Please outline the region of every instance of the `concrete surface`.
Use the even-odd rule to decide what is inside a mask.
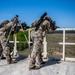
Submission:
[[[24,57],[23,58],[18,60],[18,63],[9,65],[6,63],[6,60],[0,60],[0,75],[75,75],[75,62],[71,62],[57,61],[50,60],[48,61],[43,65],[42,65],[41,69],[37,70],[33,70],[29,71],[28,66],[28,62],[30,60]]]

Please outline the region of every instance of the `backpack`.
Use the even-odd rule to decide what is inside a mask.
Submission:
[[[4,20],[4,21],[0,23],[0,28],[1,28],[5,25],[9,23],[9,21],[8,20]]]

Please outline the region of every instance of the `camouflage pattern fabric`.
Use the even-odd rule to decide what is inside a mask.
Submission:
[[[5,59],[10,60],[10,50],[9,43],[6,44],[6,42],[7,38],[5,37],[6,33],[8,30],[9,29],[13,26],[13,22],[11,22],[1,28],[0,29],[0,41],[3,51],[3,55],[7,58]]]
[[[41,66],[41,62],[42,62],[42,57],[41,57],[42,55],[41,54],[42,41],[43,41],[43,38],[45,36],[45,31],[48,30],[49,27],[50,27],[50,22],[46,20],[42,23],[43,26],[40,25],[39,29],[37,31],[35,31],[35,28],[32,28],[32,31],[31,31],[31,37],[33,41],[33,50],[32,49],[31,58],[30,58],[29,67],[34,67],[34,66],[37,66],[40,67]],[[42,27],[44,27],[42,28]],[[43,29],[44,28],[44,29]]]

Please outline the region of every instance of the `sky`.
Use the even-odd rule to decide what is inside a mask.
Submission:
[[[47,12],[48,16],[50,16],[52,20],[56,21],[56,25],[62,28],[75,28],[75,0],[0,0],[0,22],[1,22],[5,20],[10,20],[14,17],[16,16],[14,15],[19,15],[19,20],[20,18],[21,22],[26,22],[28,26],[31,26],[31,22],[32,23],[36,20],[40,18],[41,15],[45,12]]]

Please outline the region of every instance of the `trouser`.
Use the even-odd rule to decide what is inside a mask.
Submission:
[[[6,44],[6,37],[2,35],[0,35],[0,41],[3,51],[2,53],[4,57],[8,60],[12,59],[11,58],[10,53],[10,47],[9,47],[7,42]]]
[[[40,54],[37,52],[32,52],[30,61],[29,66],[31,67],[36,66],[40,66],[40,62],[39,58]]]
[[[33,46],[33,50],[31,54],[30,62],[29,63],[29,67],[39,66],[40,68],[42,57],[40,57],[41,55],[41,46],[42,46],[41,42],[37,41],[35,42],[34,42]]]

